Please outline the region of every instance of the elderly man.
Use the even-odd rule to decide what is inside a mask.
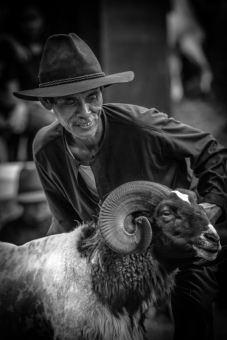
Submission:
[[[95,218],[99,211],[99,206],[110,192],[121,184],[135,180],[144,180],[157,182],[172,188],[189,188],[191,183],[190,172],[187,165],[187,159],[190,159],[191,168],[198,179],[198,189],[199,197],[212,223],[225,220],[227,190],[226,171],[227,150],[223,147],[210,135],[179,122],[156,110],[127,104],[103,104],[102,90],[109,85],[130,81],[134,78],[132,71],[110,75],[104,74],[99,63],[90,48],[74,33],[67,35],[56,35],[49,38],[45,46],[39,72],[40,88],[14,93],[20,99],[40,101],[46,109],[53,110],[57,118],[57,122],[40,130],[34,142],[34,156],[38,172],[54,218],[48,235],[72,230],[77,225],[77,221],[87,221]],[[172,301],[175,329],[174,339],[208,339],[209,328],[212,324],[212,303],[218,291],[213,268],[188,266],[178,274],[176,289]]]

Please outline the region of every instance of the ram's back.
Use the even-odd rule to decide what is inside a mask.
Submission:
[[[6,243],[0,243],[0,317],[1,321],[0,330],[0,335],[1,339],[5,339],[11,335],[18,335],[19,331],[27,333],[32,329],[37,331],[44,335],[51,335],[54,329],[56,334],[68,333],[75,323],[80,327],[83,318],[83,313],[86,314],[92,299],[88,300],[91,293],[90,275],[88,275],[89,268],[85,259],[82,259],[76,248],[76,242],[80,230],[71,233],[56,235],[33,241],[19,247]]]

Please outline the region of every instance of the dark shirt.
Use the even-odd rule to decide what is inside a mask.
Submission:
[[[199,180],[197,189],[202,201],[216,204],[222,208],[222,221],[225,217],[227,190],[226,171],[227,149],[218,144],[216,140],[211,135],[177,121],[154,109],[149,109],[133,105],[121,104],[103,104],[102,117],[104,124],[104,137],[101,145],[90,165],[95,177],[96,184],[101,203],[113,189],[124,183],[137,180],[151,181],[163,184],[173,189],[178,188],[189,188],[191,183],[191,177],[186,159],[190,159],[190,165]],[[66,232],[76,227],[76,221],[89,221],[99,214],[99,204],[92,197],[81,176],[78,172],[79,163],[69,154],[65,144],[64,129],[59,123],[55,123],[40,130],[34,142],[34,156],[36,164],[50,207],[55,219]]]

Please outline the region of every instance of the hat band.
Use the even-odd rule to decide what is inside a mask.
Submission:
[[[105,75],[104,71],[99,73],[97,73],[83,76],[71,78],[64,79],[58,80],[42,83],[39,86],[40,88],[44,87],[48,87],[50,86],[64,84],[68,83],[77,82],[84,80],[92,79],[95,78],[104,77]]]

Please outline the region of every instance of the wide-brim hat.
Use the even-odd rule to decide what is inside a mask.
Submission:
[[[99,87],[103,87],[114,84],[132,81],[134,77],[134,73],[130,71],[109,75],[105,75],[95,55],[86,43],[74,33],[71,33],[67,35],[64,34],[54,35],[48,38],[44,48],[39,70],[39,88],[17,92],[13,92],[15,96],[21,99],[33,101],[39,101],[38,97],[54,97],[65,96],[85,91]]]

